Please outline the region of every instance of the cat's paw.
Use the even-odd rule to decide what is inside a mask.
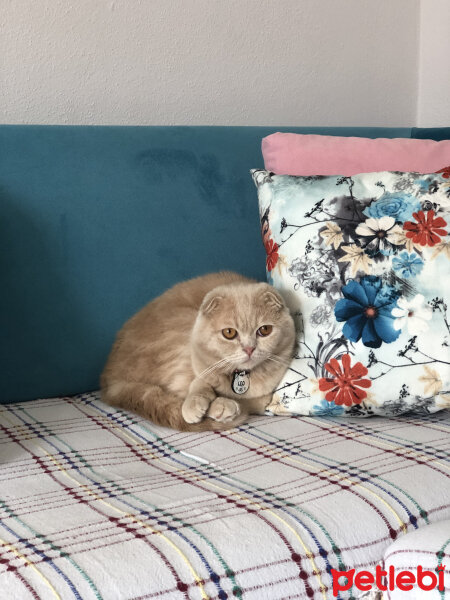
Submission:
[[[203,396],[199,395],[193,395],[187,397],[184,402],[182,406],[182,415],[185,421],[191,424],[200,422],[205,415],[210,405],[210,400]]]
[[[217,421],[222,422],[228,422],[232,421],[239,416],[241,412],[239,404],[234,400],[221,397],[217,397],[211,404],[208,411],[207,416]]]

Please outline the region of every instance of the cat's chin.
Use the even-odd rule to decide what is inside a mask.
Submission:
[[[247,370],[249,371],[255,368],[263,362],[264,362],[264,358],[262,357],[243,357],[236,366],[234,370],[240,370],[242,371]]]
[[[243,371],[247,370],[248,371],[254,368],[258,363],[254,363],[253,361],[242,361],[237,364],[234,370],[239,371]]]

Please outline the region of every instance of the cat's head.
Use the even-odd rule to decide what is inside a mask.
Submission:
[[[206,364],[217,363],[220,359],[224,361],[219,370],[226,372],[230,372],[236,369],[249,370],[266,361],[291,352],[293,347],[295,336],[294,323],[281,295],[271,286],[265,283],[248,283],[244,282],[220,286],[207,293],[202,303],[193,329],[191,341],[196,352],[200,353]]]

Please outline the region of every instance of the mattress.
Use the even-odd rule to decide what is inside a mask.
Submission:
[[[251,600],[305,598],[326,600],[333,597],[331,570],[374,570],[392,541],[427,524],[450,518],[450,417],[447,411],[421,417],[377,418],[253,417],[250,422],[232,431],[216,433],[182,433],[159,427],[139,417],[104,405],[97,392],[70,397],[46,399],[0,407],[0,598],[9,600],[48,599],[160,600],[245,598]],[[354,587],[338,595],[343,599],[364,596]]]

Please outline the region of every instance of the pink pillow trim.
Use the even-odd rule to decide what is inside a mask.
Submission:
[[[424,173],[434,172],[450,164],[450,140],[439,141],[404,138],[380,138],[372,139],[366,138],[331,136],[312,134],[298,134],[277,132],[262,139],[262,150],[265,168],[277,174],[300,175],[354,175],[359,173],[385,171],[419,172]]]

